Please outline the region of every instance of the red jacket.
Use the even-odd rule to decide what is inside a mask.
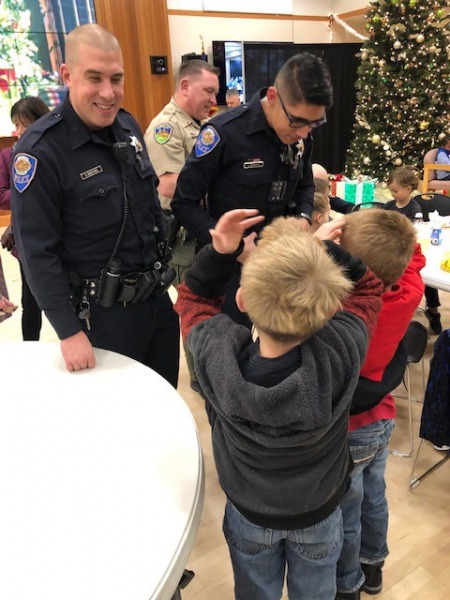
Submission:
[[[425,258],[420,249],[420,245],[416,244],[412,258],[398,282],[382,295],[383,302],[375,330],[370,342],[366,358],[361,370],[361,375],[372,380],[381,380],[384,370],[394,355],[398,345],[405,333],[416,309],[420,302],[424,291],[424,285],[419,271],[425,266]],[[377,406],[370,410],[350,417],[349,431],[352,431],[381,419],[395,418],[395,403],[392,395],[388,394]]]

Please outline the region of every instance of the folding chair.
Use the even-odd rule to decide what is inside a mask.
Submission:
[[[412,401],[421,401],[421,398],[415,397],[411,394],[410,365],[422,362],[422,367],[421,371],[422,383],[421,394],[423,394],[425,387],[425,370],[423,358],[426,350],[428,337],[427,330],[419,321],[411,321],[405,334],[403,341],[407,351],[407,362],[405,372],[406,381],[404,383],[407,394],[406,396],[395,396],[401,398],[406,398],[408,401],[409,441],[409,449],[407,452],[399,450],[390,450],[391,454],[401,457],[411,457],[413,453],[414,449],[413,420],[412,413]]]
[[[443,458],[417,477],[413,476],[425,439],[433,444],[441,447],[450,444],[450,330],[446,329],[440,334],[434,345],[433,357],[430,362],[430,370],[426,388],[421,419],[420,436],[421,440],[417,454],[411,471],[410,488],[414,488],[427,476],[436,470],[450,458],[450,451],[447,451]]]

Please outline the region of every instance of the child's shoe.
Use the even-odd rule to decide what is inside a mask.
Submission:
[[[382,589],[382,568],[384,564],[384,560],[383,562],[376,564],[368,564],[362,563],[361,566],[363,572],[365,576],[365,580],[361,588],[361,590],[368,594],[373,595],[379,594]]]
[[[355,591],[347,593],[348,592],[337,592],[335,599],[336,600],[360,600],[360,590]]]
[[[439,446],[434,444],[433,443],[433,448],[438,451],[445,452],[450,450],[450,446],[446,445]]]
[[[424,312],[425,315],[429,322],[429,326],[432,332],[437,335],[441,333],[442,331],[442,326],[441,322],[440,313],[438,312],[434,313],[430,311],[431,310],[427,308]]]

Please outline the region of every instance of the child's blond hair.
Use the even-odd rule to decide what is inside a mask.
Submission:
[[[315,177],[314,180],[315,192],[327,195],[329,194],[329,182],[326,180],[318,178]]]
[[[249,257],[244,264],[241,277],[241,295],[246,312],[258,331],[263,332],[276,341],[286,343],[304,341],[325,325],[333,315],[352,288],[352,283],[345,277],[343,269],[335,263],[327,253],[323,243],[308,233],[302,231],[294,219],[279,218],[263,230],[257,249]]]
[[[313,212],[317,212],[323,214],[330,210],[330,203],[328,195],[316,191],[314,194],[313,205]]]
[[[363,261],[383,282],[386,286],[394,284],[400,277],[411,259],[416,241],[416,233],[413,225],[407,217],[396,211],[377,209],[365,209],[346,216],[347,223],[341,235],[341,243],[352,255],[360,257]]]

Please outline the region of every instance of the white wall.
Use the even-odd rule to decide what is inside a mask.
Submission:
[[[178,68],[182,54],[201,52],[201,35],[203,38],[205,51],[212,63],[212,40],[312,43],[328,43],[330,39],[327,21],[308,21],[294,20],[260,19],[186,16],[169,14],[169,23],[173,68]],[[347,10],[361,8],[366,0],[308,0],[292,0],[292,11],[294,15],[317,16],[328,16],[338,4],[345,4]],[[203,0],[167,0],[168,9],[203,11]],[[333,27],[333,43],[360,41],[336,23]],[[349,20],[349,24],[361,34],[365,34],[363,17],[356,17]],[[246,0],[241,0],[241,12],[246,12]],[[276,0],[271,0],[272,4],[276,6]]]

